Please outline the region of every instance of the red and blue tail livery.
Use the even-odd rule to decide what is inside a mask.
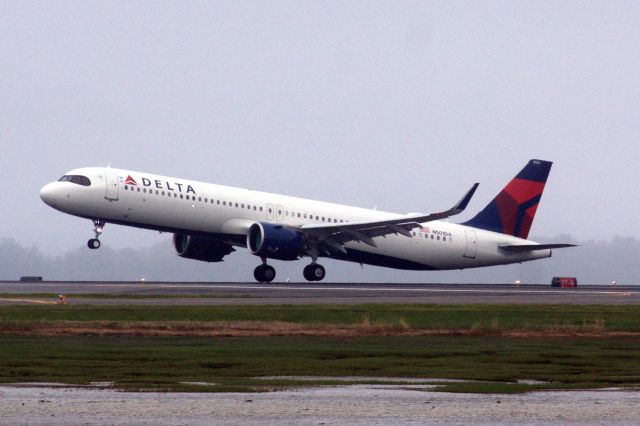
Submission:
[[[533,159],[529,161],[516,177],[510,181],[498,195],[481,211],[472,219],[464,223],[464,225],[518,237],[523,239],[527,238],[548,177],[553,162]]]

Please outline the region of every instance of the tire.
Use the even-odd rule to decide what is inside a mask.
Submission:
[[[264,265],[260,265],[254,269],[254,277],[256,281],[260,282],[264,282]]]
[[[255,268],[254,273],[254,278],[259,282],[263,283],[267,283],[272,282],[276,275],[275,269],[271,266],[262,264]]]
[[[264,282],[268,283],[274,280],[276,273],[275,269],[272,266],[268,265],[264,265],[263,278]]]
[[[315,281],[322,281],[325,277],[326,273],[325,269],[322,265],[316,264],[311,270],[312,272],[314,282]]]
[[[89,239],[87,243],[88,248],[94,250],[99,248],[101,244],[99,240],[97,239]]]
[[[316,280],[312,271],[312,265],[311,264],[306,266],[305,267],[303,270],[303,275],[306,280],[311,282],[312,281]]]

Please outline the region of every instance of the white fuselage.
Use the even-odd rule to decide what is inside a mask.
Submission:
[[[255,222],[279,223],[294,227],[315,223],[322,224],[370,221],[399,218],[404,215],[250,190],[119,169],[93,167],[73,170],[68,174],[87,176],[91,182],[89,186],[63,181],[52,182],[42,189],[41,197],[50,206],[63,212],[85,218],[167,232],[213,235],[222,241],[235,246],[245,247],[248,228]],[[515,263],[549,257],[552,250],[539,250],[531,252],[510,252],[500,249],[501,245],[535,243],[507,235],[440,221],[424,223],[424,228],[411,231],[412,237],[394,234],[375,238],[376,247],[355,241],[346,243],[347,253],[331,256],[345,260],[404,269],[458,269]]]

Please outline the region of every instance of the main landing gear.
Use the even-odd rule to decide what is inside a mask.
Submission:
[[[88,248],[94,250],[99,248],[101,244],[99,238],[102,233],[103,233],[103,229],[105,225],[105,221],[99,220],[93,220],[94,226],[94,228],[95,238],[89,239],[87,243]]]
[[[313,263],[306,266],[303,271],[304,278],[309,281],[320,281],[324,279],[325,275],[325,269],[323,266],[316,263]]]
[[[318,256],[318,252],[317,245],[312,245],[308,252],[312,260],[311,264],[306,266],[303,271],[304,278],[309,281],[322,281],[325,277],[325,268],[321,265],[317,264]]]
[[[263,283],[267,283],[271,282],[275,278],[276,274],[275,268],[267,264],[266,265],[266,260],[263,260],[264,263],[255,268],[254,272],[254,276],[257,281]]]
[[[274,280],[276,273],[275,268],[267,264],[265,259],[262,264],[255,268],[254,275],[256,281],[263,283],[268,283]],[[325,277],[325,268],[317,263],[313,263],[306,266],[303,271],[303,275],[307,281],[322,281]]]

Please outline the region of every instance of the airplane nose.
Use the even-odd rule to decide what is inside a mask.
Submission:
[[[57,201],[55,196],[55,192],[54,183],[49,183],[42,188],[40,192],[40,197],[43,202],[52,207],[55,207]]]

